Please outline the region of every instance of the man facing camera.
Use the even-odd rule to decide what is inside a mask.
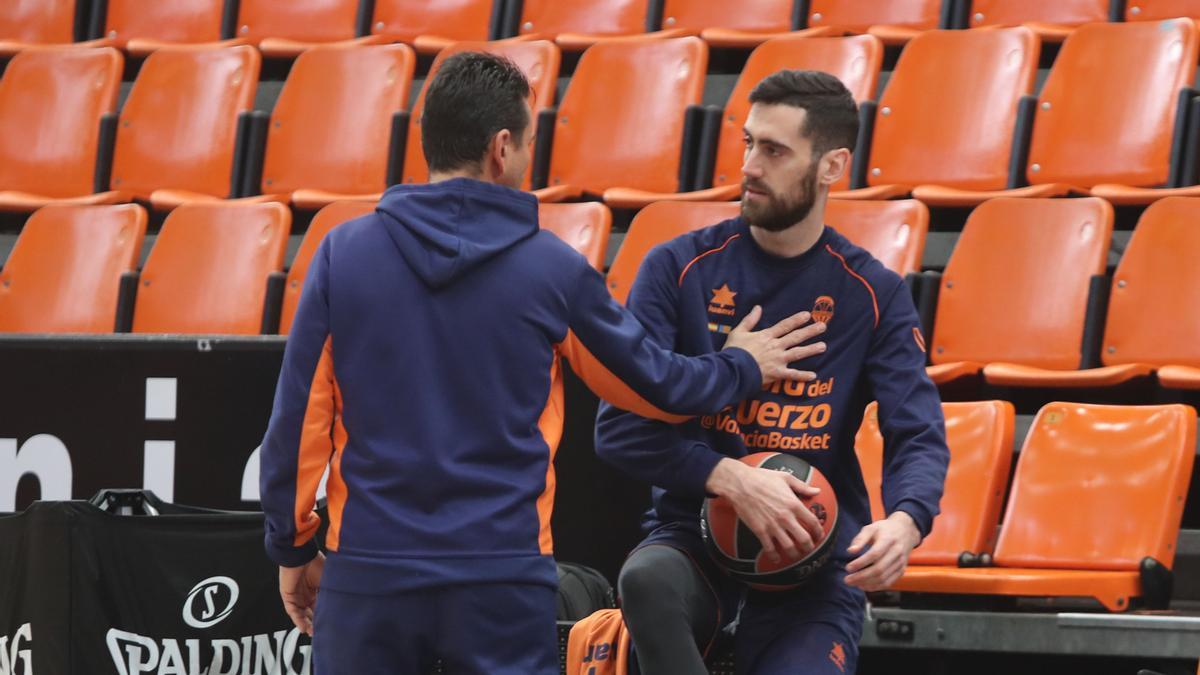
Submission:
[[[673,426],[604,404],[597,425],[597,453],[610,463],[655,486],[646,537],[625,562],[619,581],[622,607],[643,675],[703,675],[703,658],[719,633],[736,625],[735,658],[739,674],[854,673],[865,604],[864,592],[886,588],[902,575],[910,551],[927,535],[938,509],[949,456],[938,392],[925,373],[925,348],[911,294],[900,277],[823,223],[830,187],[847,171],[858,130],[857,105],[836,77],[816,71],[778,71],[753,89],[745,136],[741,216],[682,236],[655,248],[644,261],[627,303],[659,345],[696,356],[720,350],[750,308],[761,306],[766,321],[805,311],[821,326],[828,349],[794,365],[816,373],[816,382],[769,385],[717,414]],[[762,450],[796,454],[829,478],[839,505],[839,526],[831,563],[797,590],[777,592],[753,591],[721,572],[705,550],[698,521],[707,494],[726,498],[772,559],[797,560],[812,551],[822,526],[800,499],[817,491],[788,473],[751,467],[735,459]],[[876,399],[885,443],[883,495],[888,517],[874,523],[853,443],[865,406]]]

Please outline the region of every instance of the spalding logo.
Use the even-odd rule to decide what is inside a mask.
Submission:
[[[191,589],[184,603],[182,615],[184,622],[189,626],[200,629],[208,628],[220,622],[232,612],[239,595],[239,585],[231,578],[224,576],[214,576],[198,583]]]

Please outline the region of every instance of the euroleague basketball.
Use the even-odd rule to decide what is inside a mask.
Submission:
[[[801,500],[816,515],[822,526],[823,535],[810,553],[798,559],[781,558],[778,562],[771,561],[762,551],[761,543],[751,530],[738,518],[732,505],[722,497],[712,497],[705,500],[701,520],[701,530],[708,550],[716,562],[732,576],[759,590],[788,590],[802,585],[829,562],[834,546],[838,517],[837,501],[830,483],[817,469],[798,457],[778,452],[760,452],[741,458],[742,462],[754,467],[789,472],[804,482],[820,489],[820,494]]]

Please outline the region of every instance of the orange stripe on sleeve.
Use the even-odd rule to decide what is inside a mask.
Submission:
[[[644,399],[600,362],[582,343],[572,330],[568,330],[567,336],[559,346],[560,351],[569,361],[573,369],[595,394],[618,408],[646,417],[672,423],[680,423],[690,418],[664,412]]]
[[[740,234],[734,234],[727,239],[720,247],[708,250],[692,259],[683,269],[678,279],[678,285],[682,286],[684,278],[694,264],[706,256],[717,253],[723,250],[734,240],[740,237]]]
[[[339,385],[334,377],[333,387],[336,410],[332,432],[334,452],[329,465],[330,474],[327,483],[327,500],[330,523],[326,536],[326,549],[333,551],[338,550],[340,539],[340,530],[347,494],[347,489],[341,469],[341,461],[348,438],[348,434],[344,425],[342,398]]]
[[[294,545],[298,547],[307,543],[315,533],[321,520],[314,510],[316,490],[333,453],[332,432],[336,403],[335,399],[331,339],[327,337],[312,380],[307,407],[302,424],[297,465],[296,496],[294,513],[296,529]]]
[[[858,280],[865,286],[871,297],[874,311],[874,325],[877,329],[880,319],[880,314],[876,294],[872,286],[865,279],[850,268],[844,257],[836,252],[826,243],[825,249],[840,261],[844,269],[852,276]]]
[[[538,422],[538,427],[548,447],[549,453],[544,490],[537,500],[537,508],[539,519],[539,547],[542,554],[547,555],[553,554],[553,541],[551,529],[551,519],[556,487],[556,476],[554,466],[555,455],[562,437],[564,420],[564,393],[560,359],[556,355],[552,363],[550,377],[551,384],[547,404]]]

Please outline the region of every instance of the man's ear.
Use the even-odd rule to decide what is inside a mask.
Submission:
[[[827,187],[831,186],[839,181],[850,170],[851,154],[847,148],[839,148],[825,153],[820,162],[818,179],[819,183]]]
[[[503,175],[512,156],[512,132],[507,129],[502,129],[494,135],[489,143],[485,163],[485,170],[492,181]]]

